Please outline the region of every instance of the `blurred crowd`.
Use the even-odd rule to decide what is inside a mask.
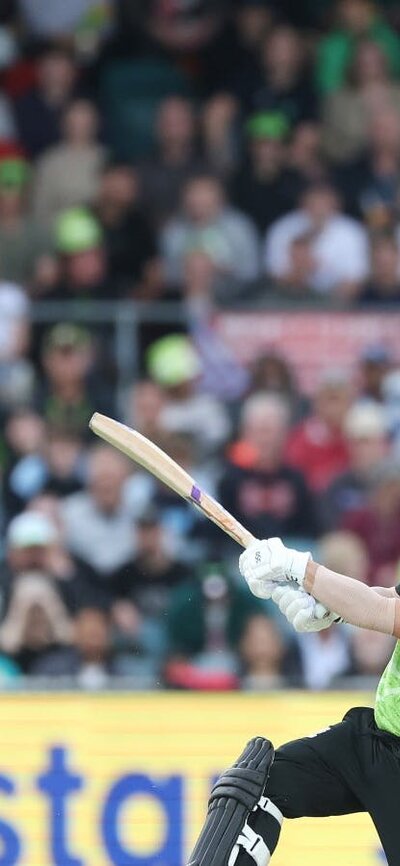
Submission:
[[[328,0],[295,4],[262,0],[140,2],[136,0],[3,0],[0,10],[0,504],[1,527],[0,604],[0,684],[41,677],[93,688],[126,678],[139,688],[262,689],[287,685],[326,688],[353,676],[376,676],[391,653],[392,639],[340,626],[305,638],[290,632],[275,605],[253,598],[238,580],[236,546],[215,527],[113,449],[94,442],[87,425],[94,410],[119,417],[164,448],[257,537],[277,536],[312,553],[333,569],[375,585],[393,585],[400,563],[400,367],[385,343],[370,343],[349,368],[338,365],[321,374],[313,395],[303,393],[296,368],[279,352],[268,350],[247,367],[232,356],[211,324],[214,310],[294,302],[338,310],[396,310],[400,295],[400,15],[391,0]],[[116,394],[114,333],[111,323],[88,326],[102,301],[181,303],[186,324],[147,325],[140,339],[138,373],[126,387],[122,408]],[[36,313],[44,304],[52,311],[50,326]]]

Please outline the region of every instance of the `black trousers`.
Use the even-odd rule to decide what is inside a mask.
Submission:
[[[375,825],[390,866],[400,866],[400,738],[377,729],[372,708],[354,708],[347,713],[342,722],[316,735],[289,742],[277,750],[265,793],[287,818],[310,816],[323,817],[368,811]],[[262,822],[263,815],[258,812],[257,817]]]

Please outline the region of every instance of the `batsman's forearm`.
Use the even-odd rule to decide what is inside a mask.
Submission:
[[[394,634],[396,622],[396,598],[382,596],[366,585],[349,577],[334,572],[310,560],[307,566],[304,582],[304,588],[328,609],[333,610],[347,622],[356,626],[377,631],[383,633]]]

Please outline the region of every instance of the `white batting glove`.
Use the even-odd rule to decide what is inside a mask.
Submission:
[[[261,598],[270,598],[270,581],[277,583],[284,582],[291,580],[302,586],[308,561],[310,557],[310,552],[304,553],[285,547],[280,538],[272,538],[267,540],[254,541],[241,555],[239,559],[239,569],[249,586],[252,593]]]
[[[301,588],[294,584],[288,585],[280,584],[276,585],[271,597],[273,601],[277,604],[282,613],[297,632],[307,633],[308,632],[318,632],[328,628],[335,622],[341,621],[337,614],[329,611],[319,602]]]

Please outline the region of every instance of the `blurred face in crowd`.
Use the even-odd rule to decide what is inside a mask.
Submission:
[[[41,450],[45,440],[45,427],[43,419],[33,411],[27,410],[10,417],[6,426],[6,431],[7,441],[12,450],[16,453],[20,455],[32,454]]]
[[[372,467],[382,460],[387,451],[387,440],[385,435],[369,435],[352,436],[348,438],[349,453],[351,466],[354,471],[363,476],[368,475]]]
[[[288,409],[284,401],[277,397],[257,394],[247,400],[244,405],[242,416],[242,437],[254,449],[258,466],[268,471],[277,468],[280,464],[288,430]]]
[[[104,249],[101,247],[96,247],[84,251],[66,256],[64,260],[64,270],[65,276],[70,288],[78,292],[82,290],[91,289],[96,286],[104,280],[106,275],[106,258]]]
[[[295,128],[289,150],[290,163],[301,171],[315,169],[318,165],[321,149],[321,129],[318,124],[310,122],[302,122]]]
[[[338,7],[338,13],[340,24],[346,29],[356,35],[360,35],[368,30],[374,15],[374,8],[373,3],[368,0],[339,0]]]
[[[378,44],[371,41],[365,41],[359,46],[354,60],[353,69],[353,77],[358,85],[364,85],[387,80],[387,64],[385,56]]]
[[[129,166],[121,164],[109,167],[103,174],[100,183],[98,198],[100,209],[105,208],[111,208],[121,212],[132,206],[138,198],[138,179],[134,169]]]
[[[272,17],[271,10],[266,6],[264,6],[259,3],[246,3],[243,7],[239,8],[236,14],[236,28],[238,37],[242,44],[250,49],[257,49],[271,25]]]
[[[257,615],[252,617],[248,623],[240,643],[240,654],[246,670],[251,673],[279,674],[283,657],[283,645],[281,637],[273,621],[265,616],[261,615]]]
[[[41,90],[45,92],[50,100],[61,101],[67,98],[72,91],[76,81],[77,73],[76,67],[74,61],[68,54],[61,51],[53,50],[42,57],[38,65],[37,73],[38,83]]]
[[[89,346],[81,346],[77,347],[67,346],[63,347],[61,346],[47,349],[44,356],[44,366],[46,373],[54,387],[72,383],[79,383],[83,382],[89,370],[91,359],[91,351]]]
[[[335,190],[328,186],[321,185],[313,187],[305,193],[302,199],[302,206],[305,212],[308,214],[316,228],[324,225],[335,213],[338,209],[338,199]]]
[[[195,120],[192,106],[189,101],[178,97],[170,97],[162,101],[157,121],[157,128],[158,138],[162,148],[168,151],[181,151],[191,146],[195,135]]]
[[[372,274],[372,279],[384,288],[386,286],[389,288],[393,286],[397,287],[399,283],[399,253],[396,241],[393,237],[384,237],[375,241],[372,246],[372,260],[371,264]]]
[[[274,30],[266,41],[263,53],[263,65],[272,78],[280,78],[284,79],[289,78],[296,74],[302,62],[303,56],[302,43],[296,31],[290,27],[284,26],[279,26]]]
[[[58,478],[68,478],[73,472],[78,460],[82,447],[82,443],[79,437],[62,430],[50,430],[48,436],[46,454],[49,467],[51,473]]]
[[[217,219],[223,207],[223,195],[220,183],[216,179],[206,177],[192,180],[187,185],[184,192],[184,209],[187,216],[192,222],[202,225],[213,221]]]
[[[397,157],[400,152],[400,117],[396,111],[388,107],[377,110],[372,117],[368,137],[372,151],[377,154],[393,154]]]
[[[92,143],[96,138],[98,130],[98,118],[96,110],[92,103],[86,100],[79,100],[70,105],[64,115],[63,124],[64,137],[72,144],[77,145],[84,145]]]
[[[253,370],[253,390],[260,390],[271,391],[277,393],[285,393],[293,391],[293,386],[291,372],[285,360],[277,355],[266,355],[258,359]]]
[[[75,622],[75,645],[83,661],[94,664],[104,662],[107,658],[110,648],[110,627],[106,614],[99,610],[89,608],[80,611],[77,615]]]
[[[362,362],[360,370],[361,388],[364,393],[379,401],[382,397],[382,389],[383,381],[390,368],[390,362],[383,357],[382,359],[370,360],[366,360]]]
[[[142,432],[149,430],[155,430],[159,427],[160,415],[165,402],[163,393],[157,384],[149,380],[145,380],[137,383],[132,390],[131,406],[132,408],[132,417],[135,428]]]
[[[365,582],[368,573],[369,563],[368,552],[363,542],[356,535],[351,532],[339,530],[328,533],[321,538],[318,547],[318,554],[319,560],[323,562],[326,567],[340,574],[350,575],[352,578]]]
[[[255,138],[250,143],[250,153],[253,164],[257,173],[262,176],[265,175],[275,174],[282,166],[286,153],[285,145],[282,140],[270,138]]]
[[[113,449],[101,446],[90,454],[88,468],[88,487],[97,507],[105,513],[114,511],[121,505],[123,488],[125,482],[128,476],[128,467],[127,462],[123,456]]]
[[[145,559],[148,558],[151,560],[155,558],[164,557],[164,531],[162,525],[156,521],[154,522],[138,522],[136,529],[136,543],[137,555]]]
[[[328,382],[321,385],[318,390],[314,402],[315,414],[326,423],[328,427],[334,430],[340,430],[342,429],[345,416],[350,406],[353,394],[351,386],[346,382],[341,382]]]

